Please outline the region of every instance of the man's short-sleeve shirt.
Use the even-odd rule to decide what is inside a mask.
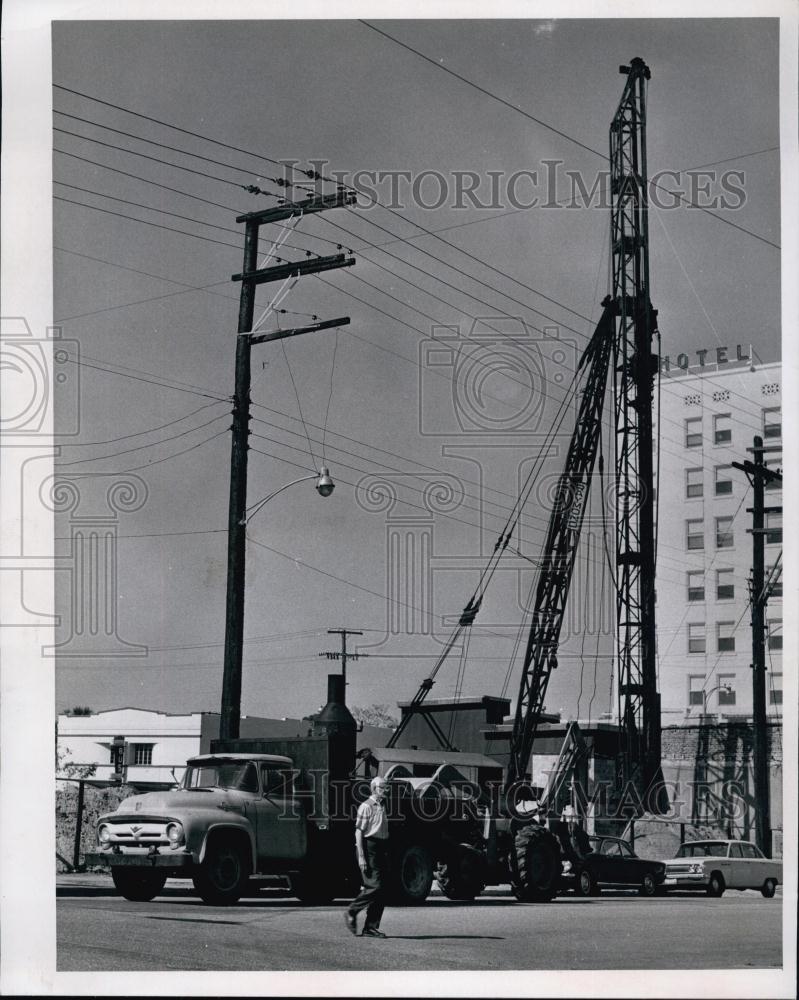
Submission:
[[[371,796],[359,806],[355,825],[357,829],[362,831],[364,837],[383,840],[388,838],[388,821],[385,807],[373,796]]]

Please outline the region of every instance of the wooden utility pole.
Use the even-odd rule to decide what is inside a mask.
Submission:
[[[340,659],[342,664],[342,676],[344,679],[344,686],[346,690],[346,666],[348,659],[356,660],[369,654],[360,654],[348,652],[346,642],[348,635],[363,635],[362,631],[343,629],[328,629],[328,634],[337,634],[341,635],[342,646],[340,652],[320,652],[319,655],[324,656],[330,660],[336,660]]]
[[[256,288],[259,284],[354,265],[355,259],[341,254],[278,265],[269,268],[257,269],[259,232],[261,226],[298,216],[352,204],[355,200],[355,193],[340,191],[333,195],[315,199],[300,205],[290,205],[237,216],[236,222],[245,224],[244,254],[242,271],[232,276],[232,280],[241,282],[233,408],[228,531],[228,557],[223,678],[219,738],[238,739],[240,726],[245,590],[245,564],[247,473],[251,364],[251,348],[254,343],[344,324],[343,319],[292,331],[282,331],[256,338],[250,336],[253,323]]]
[[[765,507],[764,490],[766,481],[782,482],[782,475],[764,465],[764,452],[782,451],[780,447],[764,447],[761,436],[755,436],[753,449],[754,462],[747,460],[742,463],[732,462],[733,467],[745,472],[753,488],[753,507],[748,509],[752,514],[753,558],[750,585],[752,639],[753,703],[753,758],[756,844],[767,857],[771,857],[770,795],[768,753],[768,734],[766,696],[766,610],[768,599],[768,589],[765,584],[764,547],[766,530],[764,525],[765,513],[781,511],[781,507]]]

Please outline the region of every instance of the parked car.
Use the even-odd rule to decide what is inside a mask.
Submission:
[[[608,836],[593,836],[588,838],[592,851],[582,858],[564,862],[562,885],[564,889],[572,888],[580,896],[598,895],[602,887],[627,888],[637,888],[640,894],[651,897],[657,894],[665,873],[664,862],[639,858],[624,839]]]
[[[777,885],[782,881],[782,863],[766,858],[756,845],[745,841],[725,840],[690,841],[681,845],[675,858],[666,861],[664,889],[692,889],[703,890],[710,896],[721,897],[726,889],[759,889],[764,897],[770,898],[774,896]]]

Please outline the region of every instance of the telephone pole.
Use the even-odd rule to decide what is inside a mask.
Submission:
[[[340,659],[342,664],[342,676],[344,679],[344,686],[346,689],[346,666],[348,659],[356,660],[369,654],[360,654],[348,652],[346,642],[348,635],[363,635],[362,631],[343,629],[328,629],[328,634],[337,634],[341,635],[342,646],[340,652],[320,652],[318,656],[324,656],[330,660],[336,660]]]
[[[764,526],[765,513],[781,512],[781,507],[766,507],[764,501],[765,482],[782,482],[782,475],[764,464],[764,453],[781,451],[781,447],[764,447],[761,436],[755,436],[753,449],[754,461],[732,462],[733,466],[746,474],[753,489],[753,507],[747,510],[752,513],[753,561],[750,582],[752,641],[753,701],[753,758],[756,844],[767,857],[771,857],[770,801],[768,754],[768,738],[766,696],[766,612],[769,590],[765,583],[764,548],[766,530]]]
[[[315,213],[351,204],[355,201],[355,193],[339,190],[336,194],[313,199],[305,203],[263,210],[238,216],[236,222],[245,224],[243,266],[241,272],[232,276],[232,280],[241,282],[233,407],[228,532],[228,552],[224,660],[219,739],[234,739],[239,737],[241,700],[244,616],[247,465],[252,344],[344,324],[343,319],[291,331],[280,331],[259,337],[250,336],[253,325],[256,287],[260,284],[354,265],[355,259],[341,254],[316,258],[259,269],[257,264],[260,227],[297,216]]]

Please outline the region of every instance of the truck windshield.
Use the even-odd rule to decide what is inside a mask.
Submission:
[[[248,762],[239,763],[225,762],[196,766],[189,766],[186,771],[183,783],[183,789],[209,789],[213,788],[236,789],[244,791],[257,791],[257,776],[254,765]]]
[[[710,857],[727,857],[728,845],[724,842],[715,842],[710,841],[706,842],[682,844],[676,856],[677,858]]]

